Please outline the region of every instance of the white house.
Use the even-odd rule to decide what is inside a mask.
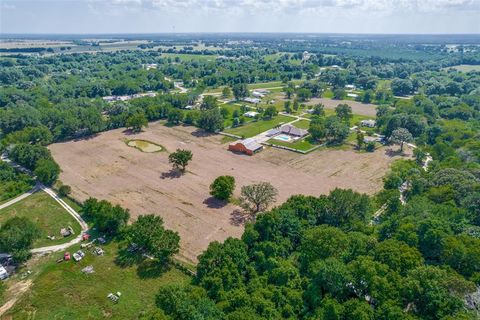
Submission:
[[[243,99],[245,102],[254,103],[252,104],[257,104],[261,102],[261,100],[257,98],[253,98],[247,97]]]
[[[347,84],[346,86],[345,84],[345,89],[348,90],[355,90],[356,88],[356,86],[352,84]]]
[[[254,111],[249,111],[243,114],[245,115],[243,116],[251,118],[255,118],[259,113]]]
[[[253,96],[256,98],[263,98],[264,96],[264,94],[260,92],[256,91],[253,91],[252,93],[252,97]]]
[[[361,126],[373,128],[376,126],[376,121],[371,119],[367,120],[363,120],[360,122]]]

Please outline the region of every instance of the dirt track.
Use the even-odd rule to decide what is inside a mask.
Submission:
[[[154,213],[162,216],[167,227],[178,231],[181,237],[181,254],[185,259],[195,262],[198,255],[214,240],[222,241],[229,236],[240,237],[243,228],[235,212],[239,209],[231,204],[222,205],[209,198],[209,185],[218,175],[233,175],[237,184],[237,196],[241,186],[261,181],[270,181],[279,191],[278,203],[282,202],[294,194],[304,194],[319,195],[337,187],[354,189],[361,192],[372,193],[379,189],[382,177],[393,159],[385,154],[385,149],[378,150],[374,153],[358,153],[338,150],[318,151],[306,155],[275,149],[267,149],[252,157],[234,154],[227,151],[227,146],[220,143],[221,136],[199,137],[193,128],[178,127],[168,128],[159,123],[153,124],[144,132],[134,136],[127,136],[120,130],[105,132],[92,139],[54,144],[49,147],[62,169],[60,180],[72,187],[72,196],[82,201],[90,196],[111,201],[130,209],[133,218],[141,214]],[[171,166],[168,162],[168,152],[144,153],[125,144],[124,139],[146,139],[164,146],[170,152],[179,147],[193,151],[193,159],[186,174],[180,177],[171,172]]]

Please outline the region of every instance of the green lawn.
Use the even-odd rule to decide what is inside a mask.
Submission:
[[[166,58],[170,57],[170,58],[174,59],[178,57],[181,61],[189,61],[196,60],[209,61],[207,60],[215,61],[217,56],[215,55],[211,55],[191,54],[187,54],[167,53],[162,53],[161,56]]]
[[[309,129],[310,123],[310,121],[306,120],[300,120],[295,122],[294,121],[293,125],[298,128],[303,129]]]
[[[246,138],[251,137],[275,127],[282,123],[291,122],[294,118],[287,116],[279,115],[270,120],[261,120],[253,122],[248,123],[242,126],[225,130],[225,132],[236,135],[241,136]]]
[[[293,142],[287,142],[274,139],[271,139],[267,141],[269,143],[281,146],[297,149],[302,151],[306,151],[316,146],[316,145],[312,140],[310,137],[306,137],[306,138],[298,140],[292,143]]]
[[[72,237],[63,238],[60,234],[60,228],[71,226],[77,235],[81,232],[81,228],[77,221],[62,207],[44,191],[40,191],[11,206],[0,210],[0,225],[12,217],[26,217],[32,220],[41,230],[41,237],[34,243],[34,247],[39,247],[59,244],[70,241]],[[53,234],[57,239],[51,240],[46,237]]]
[[[282,87],[286,85],[281,81],[268,81],[270,82],[265,82],[250,84],[247,85],[248,89],[252,89],[265,88],[265,89],[277,87]]]
[[[149,260],[137,266],[121,267],[114,262],[117,255],[117,243],[112,243],[104,246],[105,256],[97,256],[86,250],[86,257],[78,263],[71,261],[56,263],[55,260],[62,257],[63,252],[54,254],[41,268],[38,275],[34,272],[34,282],[31,288],[6,315],[7,319],[11,317],[16,320],[39,319],[137,319],[140,314],[155,307],[155,296],[161,286],[168,284],[181,284],[190,281],[190,277],[173,267],[163,272]],[[108,299],[107,294],[121,292],[120,302],[115,303]],[[94,268],[94,274],[83,274],[81,269],[91,264]],[[80,249],[76,246],[70,249],[70,253]]]

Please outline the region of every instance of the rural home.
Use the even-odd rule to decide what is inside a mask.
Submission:
[[[263,98],[264,96],[264,94],[257,91],[253,91],[252,93],[252,97],[253,96],[256,98]]]
[[[253,98],[247,97],[243,99],[245,100],[243,101],[255,104],[257,104],[261,102],[261,100],[257,98]]]
[[[308,135],[308,130],[298,128],[293,125],[289,124],[285,124],[280,127],[280,132],[286,134],[297,137],[303,137],[307,135]]]
[[[254,118],[258,115],[259,115],[259,113],[255,111],[249,111],[245,113],[244,114],[245,117]]]
[[[231,151],[235,152],[244,153],[248,155],[252,155],[257,152],[261,151],[263,148],[263,146],[259,144],[256,140],[252,138],[248,138],[248,139],[241,140],[234,142],[230,144],[228,150]]]
[[[345,84],[345,89],[348,90],[355,90],[356,88],[356,86],[352,84],[347,84],[346,86]]]
[[[376,121],[371,119],[367,120],[363,120],[360,122],[361,126],[373,128],[376,126]]]

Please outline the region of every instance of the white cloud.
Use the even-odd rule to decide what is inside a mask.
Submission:
[[[382,11],[393,11],[397,10],[417,12],[422,11],[430,12],[449,10],[473,10],[480,11],[480,0],[108,0],[104,1],[92,0],[97,3],[108,3],[113,6],[130,7],[142,7],[148,9],[176,10],[187,9],[206,10],[235,11],[240,10],[244,12],[261,14],[260,9],[263,13],[272,12],[291,12],[318,11],[337,8],[343,10]]]

